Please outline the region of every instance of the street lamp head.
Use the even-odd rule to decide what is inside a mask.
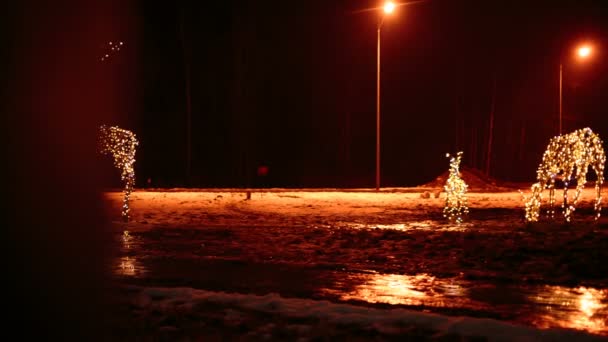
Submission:
[[[395,4],[391,1],[389,1],[384,4],[383,9],[385,14],[390,14],[394,11],[395,7]]]
[[[587,45],[582,45],[584,46],[580,46],[577,50],[577,56],[582,59],[589,57],[592,51],[592,50],[591,46]]]

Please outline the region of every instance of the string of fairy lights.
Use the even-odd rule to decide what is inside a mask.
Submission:
[[[541,193],[545,188],[549,188],[549,207],[547,214],[549,218],[554,218],[555,212],[555,180],[561,178],[564,185],[562,209],[566,221],[570,222],[581,194],[587,181],[587,174],[590,166],[594,171],[597,178],[595,183],[596,197],[594,205],[595,215],[595,220],[599,219],[601,212],[601,191],[604,179],[603,175],[606,157],[600,137],[587,127],[568,134],[556,136],[551,139],[547,148],[543,155],[542,161],[537,170],[537,182],[531,186],[532,195],[528,198],[524,196],[525,206],[525,217],[528,222],[535,222],[539,220],[542,201]],[[576,193],[570,203],[568,196],[568,187],[573,180],[576,184]]]
[[[135,172],[134,168],[136,148],[139,143],[134,133],[128,130],[113,126],[108,126],[102,125],[99,129],[99,152],[104,155],[111,154],[113,158],[115,167],[121,170],[121,179],[124,183],[124,195],[121,215],[125,221],[129,221],[129,213],[130,209],[129,205],[130,195],[133,190],[135,182]]]
[[[467,193],[468,186],[460,175],[459,168],[463,153],[461,150],[456,156],[452,156],[448,153],[446,157],[450,158],[450,163],[449,176],[444,187],[446,194],[445,206],[443,212],[444,217],[461,224],[464,215],[468,214],[467,199],[466,193]]]
[[[99,58],[101,62],[106,62],[108,61],[123,48],[124,43],[121,41],[117,42],[109,41],[108,44],[104,44],[103,49],[102,56],[100,57]]]

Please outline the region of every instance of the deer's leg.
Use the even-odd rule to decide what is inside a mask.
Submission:
[[[534,183],[531,187],[532,193],[530,197],[526,202],[525,208],[526,214],[526,220],[529,222],[534,222],[538,221],[540,212],[541,200],[542,200],[541,193],[544,185],[542,185],[539,183]]]
[[[570,222],[571,216],[574,211],[578,201],[580,195],[584,187],[584,180],[583,182],[579,182],[577,185],[576,192],[571,205],[569,205],[566,209],[566,219],[569,223]]]
[[[130,218],[129,211],[130,213],[130,196],[133,190],[134,186],[134,174],[130,173],[127,173],[125,179],[125,185],[123,191],[123,196],[122,217],[125,222],[128,222]]]
[[[554,209],[555,201],[555,181],[553,177],[549,183],[549,205],[548,214],[549,218],[553,219],[554,218],[555,208]]]
[[[568,222],[570,221],[568,205],[568,194],[567,196],[568,188],[568,181],[564,181],[563,200],[562,207],[564,215],[564,216]]]
[[[596,194],[596,199],[594,207],[595,211],[595,220],[598,220],[600,216],[601,212],[601,191],[603,183],[603,169],[600,165],[600,167],[594,167],[594,170],[596,174],[596,182],[595,186]]]

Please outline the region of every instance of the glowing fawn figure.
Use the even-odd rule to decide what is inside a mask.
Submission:
[[[568,223],[586,183],[587,172],[590,166],[595,170],[597,180],[595,181],[596,197],[594,207],[596,220],[600,217],[601,207],[601,191],[604,178],[603,174],[606,158],[601,139],[589,128],[583,128],[568,134],[556,136],[551,139],[537,171],[537,182],[533,184],[531,188],[532,194],[529,199],[525,197],[525,214],[526,220],[531,222],[538,221],[542,200],[541,193],[545,188],[549,188],[549,208],[547,213],[550,218],[554,218],[555,212],[554,208],[555,202],[555,179],[559,177],[564,183],[563,202],[562,206],[565,219]],[[571,203],[568,202],[568,185],[574,178],[576,182],[576,192]]]
[[[133,189],[135,181],[135,173],[134,168],[136,147],[139,144],[134,133],[127,130],[112,126],[110,127],[102,125],[99,130],[99,152],[102,154],[112,154],[115,167],[121,170],[121,180],[125,183],[123,192],[124,194],[122,210],[122,217],[125,221],[129,221],[129,203],[130,195]]]
[[[444,187],[446,194],[446,203],[442,214],[451,221],[456,221],[457,223],[461,223],[464,215],[468,214],[467,199],[466,194],[468,186],[460,176],[459,167],[463,152],[458,152],[455,157],[451,157],[449,153],[445,155],[450,159],[450,163],[449,176]]]

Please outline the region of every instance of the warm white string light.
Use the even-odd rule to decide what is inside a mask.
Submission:
[[[460,176],[459,167],[463,152],[458,152],[455,158],[448,153],[446,157],[450,158],[450,163],[449,176],[444,187],[446,194],[446,200],[443,215],[451,221],[455,221],[458,223],[462,223],[464,215],[468,214],[467,199],[466,195],[468,186]]]
[[[555,180],[560,176],[564,183],[563,202],[562,206],[565,219],[569,223],[587,179],[587,173],[590,165],[595,172],[597,177],[595,184],[596,196],[594,207],[596,220],[600,217],[601,207],[601,191],[604,178],[603,175],[606,158],[601,139],[589,128],[583,128],[568,134],[553,137],[543,155],[543,159],[537,171],[537,182],[531,186],[532,195],[528,198],[524,196],[525,206],[525,219],[531,222],[538,221],[542,200],[541,193],[545,188],[549,188],[549,208],[547,212],[549,218],[553,218],[555,214],[554,206]],[[568,201],[568,185],[574,178],[576,182],[576,192],[571,204]]]
[[[127,222],[129,218],[129,199],[135,183],[135,173],[134,168],[136,147],[139,143],[134,133],[128,130],[113,126],[109,126],[102,125],[99,130],[99,152],[103,154],[112,154],[114,161],[114,165],[121,170],[121,178],[124,182],[124,196],[122,210],[122,217]]]
[[[115,54],[122,49],[124,44],[122,41],[116,42],[109,41],[107,46],[104,45],[104,49],[105,51],[100,59],[102,62],[107,61]]]

